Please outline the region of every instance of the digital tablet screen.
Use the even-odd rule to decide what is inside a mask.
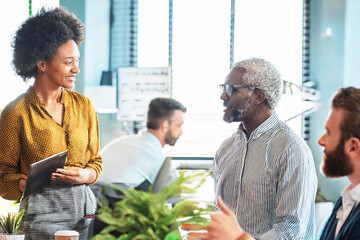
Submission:
[[[39,191],[49,184],[51,180],[51,174],[56,171],[57,168],[63,168],[64,166],[67,155],[67,151],[66,151],[56,154],[44,159],[30,165],[30,168],[23,196],[24,198],[35,192]]]

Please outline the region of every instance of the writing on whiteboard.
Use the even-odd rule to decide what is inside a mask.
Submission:
[[[171,78],[171,67],[164,67],[142,68],[127,67],[125,68],[119,68],[118,71],[119,86],[118,91],[118,110],[117,119],[121,121],[146,121],[146,117],[149,103],[153,98],[160,97],[172,97]]]

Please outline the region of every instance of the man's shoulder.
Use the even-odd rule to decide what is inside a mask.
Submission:
[[[230,136],[224,139],[221,144],[219,150],[223,148],[227,148],[231,146],[234,142],[241,139],[239,132],[240,131],[238,131],[234,133]]]
[[[236,151],[243,146],[244,141],[245,137],[240,136],[242,133],[238,131],[234,133],[223,141],[218,149],[215,154],[214,163],[219,163],[223,161],[227,161]]]
[[[341,229],[339,234],[342,234],[339,239],[360,239],[360,205],[358,204],[355,208],[353,213],[351,213]]]
[[[145,136],[147,135],[145,134],[127,134],[129,135],[124,135],[116,138],[114,139],[105,146],[107,148],[116,148],[120,146],[125,146],[123,147],[130,146],[132,148],[136,147],[141,149],[142,147],[143,149],[149,140],[149,138]]]
[[[281,158],[285,160],[290,159],[289,156],[292,156],[301,159],[301,162],[307,163],[313,161],[313,156],[311,151],[309,147],[303,139],[289,127],[286,123],[280,121],[272,128],[260,137],[264,138],[259,141],[265,143],[266,147],[266,152],[270,158],[279,159]]]
[[[105,159],[108,161],[109,158],[115,156],[118,158],[122,156],[127,156],[130,154],[137,153],[141,154],[140,153],[142,150],[142,145],[139,141],[135,140],[139,138],[140,137],[134,134],[129,134],[131,135],[124,135],[116,138],[107,143],[101,150],[100,155]]]
[[[278,141],[283,143],[283,144],[287,143],[292,144],[307,146],[307,145],[303,139],[298,134],[294,132],[294,130],[290,128],[287,124],[281,121],[280,121],[271,129],[270,129],[267,135],[269,137],[269,141]]]
[[[348,217],[338,234],[338,239],[348,239],[350,240],[355,239],[359,239],[360,237],[360,206],[359,203]],[[342,197],[340,197],[337,202],[336,202],[331,215],[328,219],[325,226],[319,239],[322,240],[326,240],[333,236],[334,233],[337,225],[337,214],[338,210],[342,207]]]
[[[109,145],[115,145],[131,143],[132,142],[140,139],[140,136],[135,134],[130,134],[128,135],[124,135],[116,138],[109,143]]]

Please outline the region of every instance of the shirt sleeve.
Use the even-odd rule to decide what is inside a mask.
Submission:
[[[21,128],[20,130],[19,116],[10,109],[12,108],[5,108],[1,114],[0,123],[0,196],[6,199],[11,200],[16,200],[20,199],[21,195],[18,184],[20,179],[20,175],[19,156],[21,146],[20,142],[21,136],[20,138]]]
[[[102,158],[99,154],[100,149],[99,144],[99,129],[97,116],[94,108],[90,101],[89,102],[89,112],[90,110],[89,117],[89,149],[91,156],[88,162],[85,167],[89,167],[94,169],[96,172],[96,180],[92,183],[90,184],[94,184],[98,179],[102,170],[102,162],[103,162]]]
[[[279,179],[277,187],[276,206],[276,222],[272,229],[260,236],[258,239],[315,239],[315,230],[314,232],[315,221],[314,216],[315,200],[317,185],[317,181],[313,159],[310,149],[306,146],[298,144],[292,144],[283,154],[280,159],[279,170]]]

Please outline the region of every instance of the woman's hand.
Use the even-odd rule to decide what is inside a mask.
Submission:
[[[23,174],[20,175],[21,177],[19,181],[19,189],[21,193],[23,193],[25,188],[27,177],[27,175]]]
[[[67,169],[63,169],[59,168],[51,175],[51,179],[56,180],[61,180],[68,183],[75,184],[84,184],[82,183],[88,184],[93,183],[96,179],[96,173],[94,169],[90,168],[70,167]]]

